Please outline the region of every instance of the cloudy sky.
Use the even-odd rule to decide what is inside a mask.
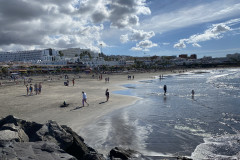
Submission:
[[[220,57],[230,53],[240,52],[240,0],[0,0],[0,51],[7,51],[26,50],[50,48],[60,49],[71,48],[87,48],[99,52],[101,46],[104,53],[108,55],[128,55],[137,56],[193,54],[197,54],[200,57],[207,56]]]

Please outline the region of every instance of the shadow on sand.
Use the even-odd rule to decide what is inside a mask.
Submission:
[[[83,108],[83,106],[79,106],[75,108],[70,110],[71,111],[77,110]]]
[[[107,102],[108,101],[102,101],[104,102],[100,102],[99,104],[103,104]]]
[[[60,105],[61,108],[68,107],[70,105],[68,104],[64,104]]]

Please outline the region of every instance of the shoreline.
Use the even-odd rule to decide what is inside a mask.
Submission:
[[[62,75],[55,75],[50,78],[47,76],[36,76],[32,77],[32,84],[41,81],[43,86],[42,92],[40,95],[26,96],[26,88],[22,82],[8,86],[0,86],[0,102],[1,100],[0,109],[0,117],[2,118],[8,115],[13,115],[19,118],[25,119],[29,121],[34,121],[40,123],[44,123],[49,120],[53,120],[62,125],[66,125],[70,127],[78,133],[81,128],[96,121],[98,118],[118,109],[129,106],[135,103],[140,98],[132,96],[116,94],[111,93],[114,91],[127,89],[121,85],[127,84],[138,83],[142,80],[152,79],[154,76],[170,74],[170,71],[166,71],[162,72],[140,73],[134,73],[135,79],[133,80],[127,80],[127,74],[122,75],[104,75],[103,80],[92,79],[89,75],[81,75],[81,78],[76,77],[79,75],[69,74],[70,86],[64,86],[63,83],[66,79],[62,78],[58,78]],[[83,107],[81,108],[82,91],[85,91],[87,94],[89,106]],[[106,102],[105,91],[108,87],[110,91],[110,98],[108,102]],[[64,101],[70,105],[64,108],[60,107]],[[110,77],[110,82],[105,84],[104,78],[106,77]],[[75,86],[72,86],[71,79],[75,77]]]
[[[62,125],[67,125],[78,133],[81,128],[96,121],[98,118],[121,108],[127,107],[135,103],[140,98],[127,95],[114,94],[113,91],[122,90],[127,89],[122,85],[140,83],[139,81],[152,79],[160,75],[177,74],[169,70],[164,71],[129,74],[135,76],[135,80],[128,80],[127,74],[104,74],[102,80],[95,79],[89,74],[68,74],[70,83],[68,87],[63,85],[64,81],[64,74],[58,75],[54,75],[32,76],[32,84],[42,82],[43,87],[41,95],[26,96],[26,88],[23,84],[23,79],[19,84],[15,84],[4,86],[5,85],[0,86],[0,102],[1,100],[0,109],[0,119],[9,115],[13,115],[17,117],[31,121],[35,121],[39,123],[44,123],[49,120],[53,120]],[[82,107],[81,109],[82,91],[86,91],[90,106]],[[106,102],[105,91],[108,88],[110,92],[110,98],[108,102]],[[200,69],[192,69],[186,71],[188,72],[202,70],[212,70],[213,68],[202,68]],[[70,105],[64,108],[60,107],[64,101]],[[110,83],[105,83],[105,78],[110,77]],[[75,78],[75,86],[72,86],[72,78]],[[178,71],[183,71],[181,70],[175,70],[179,75]],[[214,68],[218,69],[222,68]]]

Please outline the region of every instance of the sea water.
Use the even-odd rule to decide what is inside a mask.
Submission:
[[[125,84],[126,90],[116,91],[113,93],[139,97],[142,98],[133,105],[113,112],[100,118],[94,123],[81,130],[81,134],[89,145],[103,153],[107,153],[112,148],[119,146],[136,150],[142,153],[150,159],[157,159],[160,157],[166,157],[187,156],[196,159],[240,159],[240,69],[217,69],[209,70],[195,71],[172,75],[164,76],[164,79],[155,79],[143,81],[137,84]],[[167,85],[167,94],[163,95],[163,85]],[[191,92],[193,89],[195,92],[194,97]]]

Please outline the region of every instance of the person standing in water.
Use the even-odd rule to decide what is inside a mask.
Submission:
[[[193,89],[191,93],[192,93],[192,98],[194,98],[195,91]]]
[[[163,88],[164,92],[164,95],[166,95],[167,90],[167,86],[165,84]]]

